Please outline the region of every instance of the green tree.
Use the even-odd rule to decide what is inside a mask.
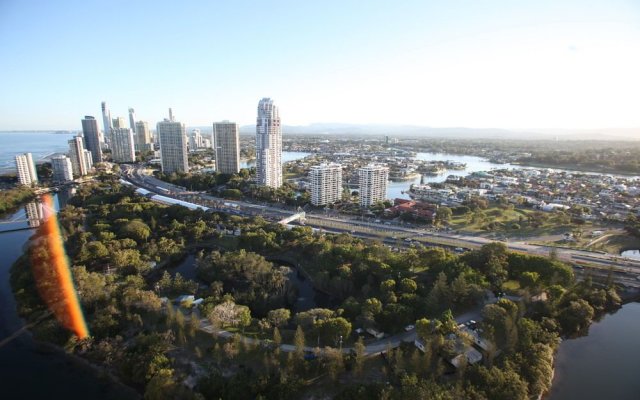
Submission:
[[[273,326],[280,327],[286,325],[291,317],[291,313],[289,309],[281,308],[280,309],[270,310],[267,315],[267,319]]]

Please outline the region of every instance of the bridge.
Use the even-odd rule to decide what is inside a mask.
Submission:
[[[285,225],[286,225],[293,221],[297,220],[301,221],[299,222],[304,225],[305,220],[306,221],[305,217],[306,215],[304,211],[300,208],[298,208],[298,212],[294,214],[279,221],[280,224]]]
[[[48,207],[45,203],[34,201],[24,205],[24,215],[22,215],[10,220],[0,222],[0,228],[4,225],[15,226],[15,224],[27,223],[27,226],[22,226],[6,229],[0,229],[0,233],[4,233],[35,229],[41,226],[47,216],[51,215],[55,215],[56,211]]]

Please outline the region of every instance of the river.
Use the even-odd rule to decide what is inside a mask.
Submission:
[[[95,399],[102,400],[131,399],[140,398],[136,394],[112,383],[102,377],[94,370],[78,364],[68,357],[58,352],[42,351],[27,333],[0,347],[0,368],[2,399],[63,399],[68,400]],[[0,233],[0,253],[4,256],[0,257],[0,341],[15,332],[23,326],[23,322],[16,312],[15,301],[10,285],[10,267],[22,255],[24,246],[35,230],[23,230],[14,232]],[[25,207],[1,220],[0,231],[28,227],[27,210],[32,210],[36,204],[29,207]],[[67,197],[55,195],[55,205],[58,207],[58,201]],[[32,218],[31,223],[35,224],[36,220]],[[9,221],[20,221],[7,223]]]
[[[638,342],[640,335],[640,303],[634,302],[625,305],[615,313],[604,316],[602,320],[591,325],[587,336],[563,341],[556,356],[554,381],[547,400],[597,400],[604,399],[627,400],[636,400],[640,398],[640,382],[637,369],[640,365],[640,346]]]

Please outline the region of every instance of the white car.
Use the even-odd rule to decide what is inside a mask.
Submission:
[[[416,328],[415,327],[414,325],[408,325],[404,328],[405,332],[406,330],[407,332],[412,330]]]

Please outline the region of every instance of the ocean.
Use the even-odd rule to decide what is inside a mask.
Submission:
[[[10,172],[15,172],[15,155],[27,152],[31,152],[36,163],[40,163],[47,157],[55,153],[66,153],[69,149],[67,141],[73,137],[76,133],[66,132],[61,133],[52,131],[20,131],[16,132],[6,131],[0,133],[0,174],[4,174]]]

